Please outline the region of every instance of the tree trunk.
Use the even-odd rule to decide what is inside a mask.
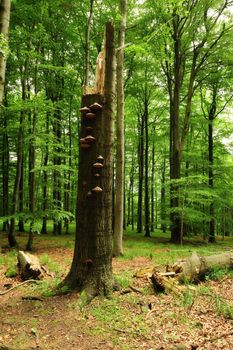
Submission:
[[[90,0],[90,10],[88,19],[87,24],[86,31],[85,54],[85,58],[84,77],[84,83],[83,81],[84,86],[87,86],[89,83],[89,74],[90,68],[89,70],[90,64],[90,40],[91,24],[93,16],[93,14],[94,0]]]
[[[155,226],[154,227],[155,221],[155,217],[154,213],[155,209],[155,200],[154,196],[155,192],[155,187],[154,183],[155,181],[154,177],[155,173],[154,171],[155,169],[155,142],[153,138],[152,151],[152,156],[151,173],[151,224],[150,226],[151,232],[154,232]],[[155,134],[155,129],[154,127],[153,134],[154,136]]]
[[[3,0],[1,1],[0,10],[0,33],[2,36],[5,43],[6,45],[8,42],[8,34],[10,17],[10,13],[11,1],[9,0]],[[1,108],[3,103],[4,97],[4,86],[5,82],[6,62],[7,53],[3,51],[5,50],[1,50],[0,55],[0,106]]]
[[[150,215],[149,190],[149,166],[148,162],[149,154],[149,145],[148,124],[148,120],[149,116],[148,109],[148,101],[147,80],[147,68],[146,66],[145,83],[145,95],[144,108],[145,128],[145,195],[144,199],[145,213],[145,237],[150,237]]]
[[[166,198],[165,181],[166,161],[165,156],[164,156],[162,168],[161,175],[161,210],[160,214],[161,222],[161,230],[164,232],[166,232]]]
[[[53,195],[54,209],[60,211],[61,209],[61,175],[60,171],[61,159],[61,120],[62,122],[61,115],[61,111],[59,106],[56,106],[56,110],[54,114],[53,130],[54,134],[55,142],[55,152],[53,160],[53,165],[54,163],[55,168],[53,172],[54,186],[53,191]],[[62,231],[62,225],[61,220],[54,219],[53,230],[53,234],[56,235],[61,235]],[[60,98],[56,97],[56,99],[55,103],[57,104]]]
[[[174,43],[174,82],[173,101],[172,116],[169,117],[172,118],[172,132],[171,134],[172,140],[170,141],[172,146],[171,149],[172,154],[171,157],[171,180],[173,181],[171,185],[171,242],[176,243],[181,243],[181,220],[177,210],[178,210],[179,206],[179,187],[176,182],[180,177],[180,146],[179,139],[180,99],[181,75],[181,66],[180,45],[180,41],[178,29],[178,24],[179,18],[175,13],[173,16]]]
[[[17,242],[15,238],[15,220],[14,215],[16,214],[19,194],[19,187],[21,175],[22,163],[22,159],[23,139],[23,132],[24,116],[21,112],[20,119],[20,124],[18,133],[17,152],[17,157],[16,172],[13,191],[12,200],[11,215],[13,216],[10,221],[9,229],[8,234],[8,240],[10,247],[14,247],[17,246]]]
[[[4,92],[5,82],[6,62],[7,54],[1,49],[0,56],[0,105],[1,121],[3,128],[3,133],[2,164],[3,176],[2,180],[3,194],[3,215],[7,217],[9,208],[8,207],[8,194],[9,172],[9,146],[7,128],[7,121],[5,113],[2,111],[4,103]],[[8,44],[8,34],[10,17],[10,13],[11,1],[9,0],[2,0],[0,7],[0,34],[2,35],[2,39]],[[8,230],[9,228],[8,221],[3,222],[3,230]]]
[[[213,191],[214,184],[213,171],[214,160],[213,155],[213,126],[216,110],[216,100],[217,90],[214,86],[213,96],[212,97],[212,101],[208,115],[208,159],[209,163],[208,168],[208,182],[210,190]],[[215,240],[215,224],[214,211],[214,207],[213,198],[211,204],[210,202],[209,213],[210,217],[209,226],[209,242],[214,244]]]
[[[179,295],[184,291],[184,287],[177,284],[177,280],[182,283],[184,282],[199,282],[203,280],[204,276],[210,272],[214,269],[219,268],[233,268],[233,252],[231,252],[214,255],[209,256],[205,257],[198,256],[194,251],[190,258],[183,260],[179,260],[172,266],[171,271],[159,272],[155,268],[152,272],[151,279],[153,285],[156,292],[172,292]]]
[[[24,212],[24,154],[22,154],[21,172],[20,182],[19,187],[19,212],[22,213]],[[24,226],[24,221],[23,219],[19,219],[18,226],[19,232],[23,232],[25,231]]]
[[[137,218],[137,232],[140,233],[142,232],[142,212],[143,192],[143,188],[144,168],[144,116],[141,116],[141,120],[139,120],[139,134],[140,132],[139,138],[138,149],[138,153],[139,177],[138,182],[139,180],[138,187],[138,199]]]
[[[72,98],[71,96],[69,110],[68,124],[69,136],[68,155],[68,163],[69,167],[67,179],[67,183],[64,186],[64,207],[65,211],[69,212],[70,210],[70,205],[71,179],[72,159],[72,129],[71,118],[72,108],[71,110],[72,102]],[[65,219],[65,234],[69,234],[69,219]]]
[[[125,43],[126,14],[126,0],[121,0],[121,23],[119,33],[119,37],[118,44],[119,48],[117,54],[117,73],[116,78],[117,110],[117,121],[116,125],[117,133],[116,158],[116,172],[115,195],[115,212],[113,244],[113,255],[118,256],[123,254],[122,237],[123,239],[124,197],[124,131],[124,49],[123,47]]]
[[[8,130],[7,126],[8,126],[6,114],[4,110],[2,114],[3,122],[3,138],[2,143],[3,141],[2,148],[2,173],[3,171],[2,180],[2,194],[3,192],[2,198],[3,216],[8,216],[9,212],[9,147]],[[7,219],[3,224],[3,231],[8,231],[9,227],[9,223]]]
[[[35,202],[35,174],[34,170],[35,166],[35,137],[36,119],[36,115],[34,112],[32,117],[30,113],[29,115],[29,133],[30,137],[29,146],[29,154],[28,161],[29,169],[28,167],[29,173],[28,185],[29,187],[29,209],[31,217],[31,221],[30,226],[28,240],[26,247],[27,252],[32,250],[33,238],[34,238],[33,227],[34,220]]]
[[[45,152],[43,161],[43,165],[45,169],[44,171],[43,169],[43,189],[42,206],[43,212],[45,212],[47,208],[48,199],[47,196],[48,177],[48,176],[46,168],[48,164],[49,154],[48,138],[46,141]],[[43,216],[41,234],[47,234],[47,220],[46,216]],[[49,113],[47,113],[46,118],[46,134],[49,135]]]
[[[22,144],[22,156],[21,169],[21,173],[19,187],[19,212],[23,214],[24,206],[24,154],[23,150],[24,142],[24,134],[21,136],[23,137]],[[26,87],[26,81],[25,81],[28,68],[28,60],[26,59],[24,63],[25,64],[20,67],[21,80],[22,98],[23,103],[25,103],[27,98]],[[18,224],[19,230],[20,232],[24,232],[24,220],[20,219]],[[24,111],[21,111],[21,117],[23,121],[25,118]]]
[[[189,259],[182,260],[178,261],[174,264],[172,269],[177,273],[180,281],[186,280],[193,281],[198,281],[202,279],[206,273],[208,273],[211,269],[216,268],[233,267],[233,252],[219,254],[207,256],[206,257],[198,256],[194,251]]]
[[[76,226],[76,238],[73,259],[70,271],[63,283],[71,288],[79,290],[85,290],[88,299],[92,299],[95,295],[110,295],[113,286],[112,269],[112,171],[113,161],[112,152],[114,140],[114,135],[113,131],[114,123],[114,49],[113,45],[114,41],[114,30],[111,23],[107,23],[105,45],[106,54],[105,63],[104,96],[99,94],[83,95],[82,105],[90,108],[91,114],[83,112],[80,134],[80,149]],[[97,109],[89,107],[96,102],[101,106]],[[87,119],[90,117],[94,117],[94,119]]]

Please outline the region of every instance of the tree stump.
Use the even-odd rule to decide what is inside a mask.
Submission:
[[[43,276],[43,270],[39,262],[39,258],[31,254],[23,252],[24,251],[19,251],[17,256],[18,262],[17,266],[18,268],[18,272],[22,280],[35,279],[41,279]]]

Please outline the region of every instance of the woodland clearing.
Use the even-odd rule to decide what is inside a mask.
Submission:
[[[217,244],[208,245],[195,239],[182,246],[171,245],[166,238],[161,238],[158,232],[151,238],[145,238],[139,234],[127,233],[124,238],[125,253],[123,257],[113,258],[113,270],[117,280],[121,286],[121,290],[114,293],[111,299],[104,299],[96,298],[86,306],[85,295],[74,293],[69,293],[61,295],[54,295],[54,288],[65,276],[68,271],[72,257],[74,239],[74,235],[58,236],[36,236],[34,254],[40,258],[40,262],[51,272],[40,284],[27,284],[0,296],[0,322],[1,326],[0,341],[0,349],[20,350],[35,349],[117,349],[121,350],[134,349],[160,350],[179,349],[218,349],[231,350],[233,341],[233,289],[232,284],[233,272],[225,270],[215,270],[205,280],[179,296],[161,293],[155,295],[151,282],[145,272],[155,265],[163,265],[174,263],[178,258],[188,256],[194,249],[198,254],[207,255],[232,249],[233,245],[232,239],[219,240]],[[7,285],[15,286],[21,282],[16,277],[10,277],[14,272],[16,261],[16,252],[8,250],[6,246],[7,241],[5,236],[2,243],[3,248],[0,258],[0,292],[4,291]],[[23,247],[26,240],[26,233],[16,237]]]

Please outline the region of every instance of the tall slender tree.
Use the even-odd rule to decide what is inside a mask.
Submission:
[[[121,0],[121,20],[118,38],[118,47],[116,57],[117,62],[116,79],[117,108],[117,118],[116,129],[117,133],[116,150],[116,169],[115,192],[115,202],[114,229],[113,252],[114,256],[118,256],[123,254],[122,238],[123,236],[124,200],[124,143],[125,145],[124,136],[124,49],[125,41],[126,19],[126,12],[127,0]]]

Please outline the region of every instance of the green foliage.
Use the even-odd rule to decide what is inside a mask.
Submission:
[[[39,294],[46,298],[49,297],[51,297],[57,294],[58,290],[58,287],[61,282],[61,280],[60,279],[56,277],[49,281],[47,280],[40,281],[40,283],[35,285],[33,285],[30,287],[32,291],[36,293],[37,294]]]
[[[122,287],[120,288],[125,288],[129,287],[129,286],[132,282],[132,274],[126,271],[125,272],[120,274],[119,276],[119,274],[115,276],[116,282]]]
[[[232,269],[225,267],[227,268],[212,268],[206,276],[205,279],[208,280],[212,280],[219,281],[227,277],[231,277],[233,276],[233,272]]]
[[[8,267],[5,273],[5,276],[9,278],[15,277],[17,274],[17,270],[15,266],[11,266],[9,267]]]
[[[185,293],[182,293],[182,305],[186,308],[190,308],[194,302],[195,298],[195,296],[194,291],[193,291],[188,288],[183,292]]]
[[[40,262],[41,264],[46,266],[49,270],[49,271],[53,272],[57,275],[60,275],[62,272],[62,270],[58,263],[54,262],[49,256],[49,255],[45,253],[40,256]]]

